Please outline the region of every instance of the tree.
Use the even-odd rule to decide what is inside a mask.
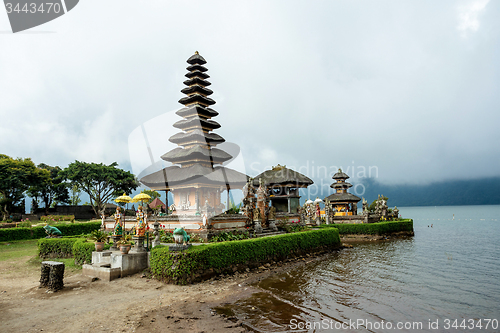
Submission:
[[[0,209],[3,215],[3,219],[4,221],[17,206],[22,205],[22,200],[24,200],[24,193],[32,186],[37,186],[46,181],[50,177],[48,170],[37,169],[34,163],[28,158],[24,159],[20,158],[15,159],[6,155],[0,154],[0,192],[1,196],[0,203]]]
[[[74,183],[71,187],[70,205],[76,206],[77,205],[81,202],[80,196],[81,192],[77,185],[75,184]]]
[[[30,187],[28,191],[28,195],[38,201],[38,197],[42,200],[45,206],[45,214],[49,214],[49,208],[58,203],[69,203],[69,197],[67,185],[64,181],[64,179],[61,174],[61,168],[57,166],[53,167],[43,163],[42,163],[37,166],[39,170],[47,170],[49,174],[49,178],[44,178],[42,182]]]
[[[84,192],[89,195],[91,205],[97,217],[104,211],[106,203],[114,196],[118,195],[124,192],[129,193],[137,188],[139,184],[132,173],[117,168],[118,164],[115,162],[109,165],[75,161],[62,171],[61,175],[75,184]]]
[[[144,193],[150,196],[151,198],[146,202],[148,206],[155,198],[157,198],[161,197],[161,194],[158,192],[154,190],[147,190],[145,189],[140,192],[143,193]]]

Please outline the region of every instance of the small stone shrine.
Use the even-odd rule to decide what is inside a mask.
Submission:
[[[348,189],[353,185],[345,181],[350,177],[340,169],[332,177],[336,182],[329,186],[335,190],[335,192],[324,199],[325,205],[328,205],[328,209],[325,209],[325,214],[328,210],[328,216],[327,220],[329,223],[339,217],[357,216],[357,203],[362,199],[348,192]]]
[[[267,196],[271,203],[271,207],[275,207],[277,216],[288,214],[298,215],[298,209],[300,206],[299,199],[300,201],[299,188],[306,188],[314,183],[312,180],[303,174],[287,168],[278,164],[271,169],[263,172],[255,177],[253,183],[254,186],[260,186],[261,179],[267,190]]]

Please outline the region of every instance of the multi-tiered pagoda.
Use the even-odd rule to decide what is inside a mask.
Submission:
[[[212,131],[221,127],[219,123],[211,119],[219,114],[209,107],[217,102],[208,97],[214,92],[206,87],[212,85],[208,80],[207,68],[203,66],[207,61],[197,52],[187,60],[189,72],[185,75],[188,79],[184,83],[187,87],[180,91],[187,95],[178,101],[185,106],[175,113],[184,118],[172,125],[182,131],[170,137],[170,141],[180,146],[162,155],[162,159],[175,164],[142,178],[141,182],[152,189],[172,192],[177,214],[196,215],[200,213],[202,209],[209,209],[216,213],[221,213],[224,207],[221,203],[221,192],[233,189],[241,189],[246,183],[248,177],[244,174],[222,166],[223,163],[232,159],[231,155],[215,146],[225,142],[224,138]]]
[[[332,178],[337,181],[330,186],[330,187],[334,188],[335,192],[329,196],[324,199],[325,203],[329,203],[332,207],[332,212],[333,210],[335,216],[344,216],[357,215],[357,203],[362,199],[346,191],[353,185],[345,181],[350,177],[346,174],[340,169],[334,174]]]

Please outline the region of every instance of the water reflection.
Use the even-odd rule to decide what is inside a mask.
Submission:
[[[475,224],[463,221],[443,222],[434,224],[433,228],[427,227],[427,221],[421,222],[415,220],[416,237],[412,238],[362,244],[325,257],[323,261],[318,261],[281,273],[258,282],[256,286],[264,291],[231,307],[232,312],[258,331],[267,332],[295,331],[290,328],[290,322],[320,322],[324,320],[340,323],[360,319],[373,322],[422,322],[427,329],[429,320],[495,318],[500,320],[500,271],[499,266],[500,248],[494,237],[499,231],[499,222]],[[342,329],[343,332],[387,332],[392,330],[374,329],[357,329]],[[331,329],[316,328],[301,330],[305,332],[325,332]],[[435,332],[446,331],[442,325]]]

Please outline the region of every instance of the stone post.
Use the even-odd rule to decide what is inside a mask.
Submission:
[[[160,245],[160,240],[159,225],[161,225],[157,222],[159,221],[155,221],[153,225],[154,230],[153,231],[153,235],[154,233],[155,237],[152,243],[152,247],[154,247],[158,245]]]
[[[50,290],[55,292],[59,290],[63,289],[64,285],[63,281],[64,275],[65,265],[63,262],[47,261],[43,261],[42,264],[41,269],[40,288],[44,287],[48,287]]]
[[[147,251],[144,247],[144,236],[134,236],[133,239],[135,243],[134,247],[131,251],[132,253],[147,252]]]
[[[113,243],[112,247],[108,250],[113,251],[118,251],[119,249],[117,245],[117,243],[121,238],[123,236],[119,235],[112,235],[111,237],[113,241]]]

